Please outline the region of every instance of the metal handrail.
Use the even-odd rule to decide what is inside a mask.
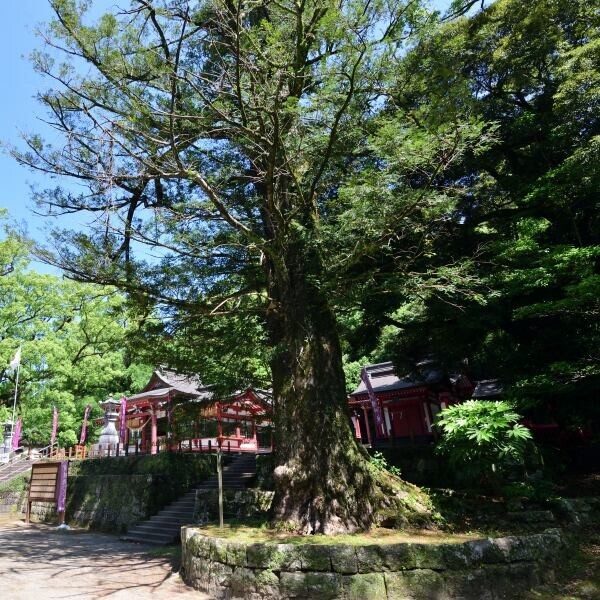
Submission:
[[[0,474],[12,467],[16,463],[20,461],[26,460],[27,456],[23,453],[19,453],[9,458],[8,462],[0,466]]]
[[[58,442],[54,442],[53,444],[50,444],[44,447],[37,451],[40,456],[44,458],[49,458],[53,455],[53,450],[58,448]]]

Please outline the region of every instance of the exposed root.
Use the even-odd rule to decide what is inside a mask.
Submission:
[[[276,495],[273,506],[272,525],[279,529],[305,534],[331,534],[348,533],[367,530],[374,526],[403,527],[432,527],[433,508],[430,499],[423,490],[375,467],[360,451],[355,451],[350,460],[330,462],[328,476],[320,479],[316,472],[309,470],[297,460],[276,467],[274,474],[276,486]],[[340,465],[349,465],[350,469],[343,469]],[[325,486],[317,485],[324,480]]]

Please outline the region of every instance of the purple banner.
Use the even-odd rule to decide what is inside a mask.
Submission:
[[[85,443],[87,431],[87,423],[89,414],[91,407],[92,406],[88,404],[85,409],[84,416],[84,417],[81,434],[79,444],[82,445]]]
[[[56,511],[60,513],[65,511],[67,486],[68,468],[68,461],[64,461],[59,464],[57,479],[56,498]]]
[[[121,399],[121,406],[120,413],[121,411],[120,430],[120,438],[122,443],[125,444],[126,442],[126,418],[127,402],[126,397],[123,396]]]
[[[376,435],[378,438],[386,436],[382,411],[373,389],[369,376],[365,368],[363,368],[361,372],[361,378],[365,385],[371,402],[374,418],[376,431]]]
[[[14,425],[12,440],[12,450],[18,450],[21,435],[22,421],[21,417],[19,417],[15,426]]]
[[[56,407],[54,405],[53,410],[53,420],[52,429],[51,440],[50,444],[51,446],[55,443],[57,431],[58,421],[58,411]]]

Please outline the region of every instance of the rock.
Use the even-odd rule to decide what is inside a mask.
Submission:
[[[428,600],[432,599],[441,600],[450,597],[446,595],[444,587],[444,580],[440,574],[430,569],[417,569],[400,572],[389,572],[385,573],[385,582],[387,590],[387,596],[389,599],[416,600]]]
[[[279,578],[281,591],[285,597],[295,598],[298,597],[306,597],[307,593],[307,587],[305,579],[306,577],[304,573],[294,572],[281,572]]]
[[[306,573],[305,581],[309,597],[318,598],[321,600],[326,600],[339,598],[342,593],[342,576],[334,573]]]
[[[383,571],[385,566],[385,560],[383,550],[379,545],[368,545],[366,546],[356,546],[355,550],[358,568],[358,572],[363,573],[368,573],[376,571]]]
[[[527,510],[529,511],[515,512],[508,512],[506,516],[511,521],[522,523],[529,523],[552,522],[555,520],[554,514],[548,510]]]
[[[385,582],[383,573],[368,573],[364,574],[359,574],[348,576],[343,576],[342,581],[344,598],[351,600],[386,600],[388,597],[386,591]]]
[[[321,545],[308,544],[297,546],[297,552],[300,558],[302,570],[309,571],[331,571],[332,569],[331,565],[330,548],[329,546]]]
[[[354,574],[358,572],[358,561],[355,547],[351,545],[335,545],[330,548],[330,557],[333,571],[338,573],[347,574]]]
[[[298,547],[290,544],[272,544],[259,543],[247,545],[246,551],[246,563],[248,567],[269,569],[277,571],[282,570],[293,571],[302,569]]]

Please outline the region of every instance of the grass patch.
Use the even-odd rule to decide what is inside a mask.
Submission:
[[[199,528],[203,534],[219,538],[248,543],[260,542],[273,543],[282,543],[298,545],[307,544],[330,545],[338,544],[361,545],[383,545],[405,543],[421,543],[430,544],[453,543],[461,543],[485,537],[477,532],[471,533],[452,534],[434,530],[399,530],[384,528],[375,528],[367,532],[335,535],[301,535],[269,529],[265,524],[229,523],[222,530],[215,524],[210,524]]]
[[[26,472],[21,474],[14,477],[8,481],[0,483],[0,493],[14,492],[16,493],[25,491],[27,489],[30,477],[30,473]]]

